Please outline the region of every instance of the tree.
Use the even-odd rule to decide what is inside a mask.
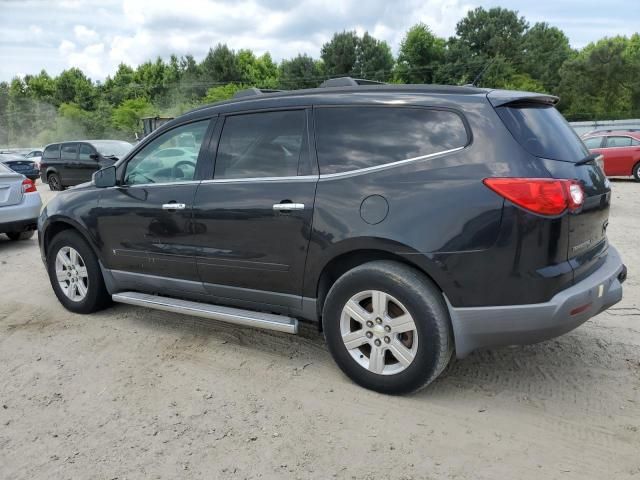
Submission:
[[[209,49],[208,53],[200,65],[203,80],[212,84],[239,81],[240,73],[238,69],[236,53],[229,49],[226,44],[219,44],[213,49]]]
[[[301,54],[290,60],[283,60],[280,65],[280,75],[279,83],[282,89],[296,89],[317,87],[321,80],[322,71],[321,65],[306,54]]]
[[[85,76],[83,72],[77,68],[71,68],[60,73],[55,82],[55,104],[59,105],[63,103],[74,103],[78,105],[83,109],[90,110],[94,108],[94,104],[97,94],[95,87],[89,78]]]
[[[386,42],[378,40],[365,32],[362,37],[358,42],[356,52],[356,60],[352,70],[357,77],[374,80],[383,81],[388,80],[391,76],[394,64],[394,59],[389,46]]]
[[[136,99],[126,100],[123,104],[115,108],[113,111],[112,117],[113,125],[117,128],[127,133],[130,137],[134,137],[136,132],[141,131],[141,119],[154,113],[152,104],[146,98],[138,98]]]
[[[434,83],[435,74],[438,67],[444,60],[445,50],[445,41],[432,33],[428,26],[423,23],[419,23],[410,28],[401,42],[396,68],[396,78],[404,83]]]
[[[486,10],[482,6],[468,12],[467,16],[457,23],[456,32],[458,38],[469,50],[473,55],[484,55],[490,58],[501,55],[508,60],[517,63],[522,59],[523,35],[528,27],[526,20],[515,11],[497,7]]]
[[[326,73],[330,76],[352,76],[358,53],[358,48],[360,40],[355,31],[344,31],[340,33],[335,33],[330,41],[324,44],[321,49],[321,57],[323,61]]]
[[[537,23],[524,34],[523,41],[523,62],[521,70],[540,83],[546,92],[556,92],[560,83],[560,68],[573,54],[568,38],[560,29],[550,26],[546,23]]]
[[[565,115],[575,120],[628,118],[638,113],[638,105],[633,103],[633,91],[637,92],[640,73],[640,58],[634,54],[635,39],[630,40],[625,37],[619,36],[603,39],[588,45],[573,58],[565,62],[560,72],[560,86],[561,106]]]

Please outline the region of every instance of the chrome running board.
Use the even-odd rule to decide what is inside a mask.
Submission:
[[[294,334],[298,333],[298,323],[297,319],[285,316],[215,305],[135,292],[123,292],[112,295],[113,301],[123,303],[176,313],[196,316],[234,324],[271,330]]]

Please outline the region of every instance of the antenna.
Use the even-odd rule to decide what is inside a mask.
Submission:
[[[484,67],[476,77],[470,85],[470,86],[477,87],[477,84],[482,78],[488,69],[493,63],[495,61],[495,57],[493,57]]]

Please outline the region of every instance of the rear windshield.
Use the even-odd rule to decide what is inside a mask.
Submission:
[[[518,142],[530,153],[538,157],[557,160],[576,162],[582,160],[589,152],[580,139],[564,118],[554,107],[545,105],[529,104],[511,104],[507,106],[499,107],[496,110],[503,122]]]

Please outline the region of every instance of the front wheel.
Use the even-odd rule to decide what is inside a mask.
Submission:
[[[440,291],[424,274],[408,266],[392,261],[375,261],[354,268],[338,279],[328,293],[323,312],[323,326],[329,349],[336,362],[346,375],[363,387],[384,393],[396,394],[411,392],[429,384],[444,370],[451,356],[453,349],[448,311]]]
[[[90,313],[106,307],[110,302],[110,297],[106,289],[97,257],[91,248],[80,234],[71,230],[65,230],[54,237],[47,252],[47,268],[51,284],[58,299],[68,310],[77,313]]]

